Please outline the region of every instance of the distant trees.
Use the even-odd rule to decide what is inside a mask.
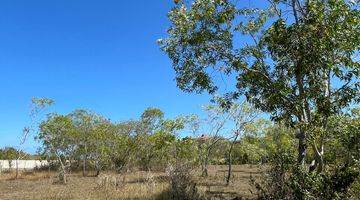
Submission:
[[[17,149],[12,147],[5,147],[1,149],[0,150],[0,160],[13,160],[17,159],[17,158],[19,154],[23,155],[22,158],[26,159],[30,157],[30,155],[28,153],[24,152],[19,153]]]
[[[71,167],[76,168],[81,162],[84,177],[89,169],[95,170],[97,176],[103,169],[114,169],[120,172],[129,166],[133,167],[137,166],[143,169],[148,170],[159,168],[165,168],[169,162],[173,162],[175,157],[184,158],[192,158],[191,153],[192,143],[178,137],[178,132],[184,128],[186,121],[182,116],[174,119],[165,119],[162,110],[155,108],[149,108],[144,111],[139,120],[131,120],[118,123],[114,123],[93,112],[85,110],[76,110],[66,115],[62,115],[54,113],[47,115],[47,118],[40,125],[39,131],[36,139],[42,143],[41,153],[51,159],[56,158],[59,164],[59,176],[61,182],[66,183],[66,173]]]

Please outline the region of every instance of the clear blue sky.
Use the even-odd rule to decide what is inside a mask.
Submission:
[[[134,1],[104,0],[1,0],[0,6],[0,147],[18,145],[23,126],[30,124],[28,115],[30,99],[34,97],[46,97],[54,99],[56,103],[51,110],[61,113],[67,113],[77,108],[86,108],[97,112],[115,121],[119,121],[138,117],[145,108],[151,106],[160,108],[165,112],[167,117],[173,117],[180,114],[199,113],[201,105],[206,104],[210,98],[206,95],[186,94],[178,89],[174,80],[175,76],[169,58],[159,50],[156,40],[166,35],[166,30],[169,25],[166,15],[172,6],[172,0],[138,0]],[[25,146],[25,150],[32,152],[36,149],[36,144],[30,140]]]

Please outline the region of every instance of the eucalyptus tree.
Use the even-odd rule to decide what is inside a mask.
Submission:
[[[140,120],[141,124],[141,131],[145,134],[151,135],[152,134],[160,127],[164,119],[164,115],[163,111],[160,110],[162,109],[149,107],[150,108],[145,109],[141,116]]]
[[[94,126],[89,133],[88,150],[88,155],[90,159],[94,161],[94,165],[96,173],[96,177],[97,176],[99,175],[101,170],[102,170],[107,166],[109,166],[111,160],[110,158],[111,152],[117,150],[115,149],[111,149],[112,147],[110,145],[113,139],[114,132],[117,130],[115,125],[108,120],[104,120],[103,122],[95,124]]]
[[[156,108],[147,108],[143,113],[139,121],[139,127],[137,131],[135,139],[137,144],[137,155],[138,161],[142,168],[148,170],[155,166],[163,168],[168,162],[172,162],[173,159],[172,156],[178,155],[177,152],[178,148],[177,143],[177,135],[178,131],[184,128],[185,121],[184,117],[179,117],[172,119],[168,119],[164,118],[164,113],[160,109]]]
[[[320,173],[323,169],[323,161],[325,134],[313,131],[317,126],[326,130],[328,118],[332,115],[341,112],[343,108],[354,102],[359,102],[359,85],[360,67],[358,54],[360,45],[360,12],[356,1],[338,0],[269,0],[265,3],[268,9],[260,9],[253,7],[247,8],[242,5],[248,5],[248,1],[214,0],[195,0],[189,1],[177,0],[168,15],[171,25],[168,31],[168,37],[159,41],[161,48],[169,55],[176,73],[176,79],[178,87],[187,92],[201,92],[206,91],[212,94],[219,90],[220,84],[216,81],[226,75],[229,77],[236,76],[236,89],[223,95],[231,101],[243,95],[260,110],[270,113],[273,120],[282,122],[297,129],[298,147],[298,164],[303,167],[309,144],[315,153],[315,165]]]
[[[136,132],[135,140],[136,142],[136,150],[137,148],[136,157],[142,169],[150,170],[151,166],[150,166],[153,159],[155,158],[156,154],[154,151],[154,149],[156,146],[155,140],[156,141],[159,135],[159,131],[161,127],[164,120],[164,113],[160,109],[156,108],[150,108],[145,109],[141,116]]]
[[[134,162],[135,156],[134,156],[137,152],[137,144],[135,138],[137,130],[138,130],[139,122],[134,120],[130,120],[128,121],[124,121],[113,125],[108,135],[108,140],[107,145],[110,150],[109,155],[110,159],[116,170],[120,172]]]
[[[68,114],[68,116],[72,121],[72,122],[76,128],[79,143],[77,151],[78,150],[79,157],[82,159],[83,165],[83,176],[85,176],[87,167],[86,167],[91,150],[90,148],[92,141],[93,143],[92,136],[93,130],[96,125],[100,124],[106,120],[101,116],[94,112],[93,112],[86,110],[78,109]]]
[[[42,153],[46,155],[49,159],[55,157],[58,162],[59,166],[59,175],[58,177],[60,182],[66,184],[67,180],[66,173],[67,175],[67,162],[71,162],[75,154],[78,147],[77,143],[76,128],[73,123],[71,119],[67,116],[55,114],[50,114],[47,119],[40,124],[39,128],[39,132],[35,139],[39,140],[42,144]]]
[[[177,163],[186,160],[185,157],[190,159],[186,161],[191,161],[193,157],[191,152],[192,148],[192,144],[190,141],[182,140],[179,133],[184,130],[188,121],[188,116],[178,116],[172,119],[165,119],[162,124],[162,128],[159,130],[159,134],[161,142],[161,150],[159,154],[161,156],[159,160],[162,161],[163,166],[170,163]]]

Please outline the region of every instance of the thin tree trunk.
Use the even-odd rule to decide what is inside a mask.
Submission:
[[[311,172],[317,169],[317,173],[321,173],[323,171],[324,165],[324,161],[323,157],[324,153],[324,146],[322,142],[319,150],[314,142],[312,147],[315,154],[314,157],[315,155],[314,161],[313,159],[312,163],[309,168],[309,172]]]
[[[204,161],[203,166],[202,176],[207,177],[208,175],[208,165],[209,157],[209,153],[207,150],[207,153],[206,153]]]
[[[228,156],[228,172],[226,180],[226,184],[227,186],[229,185],[232,171],[232,153],[233,147],[239,135],[237,133],[229,149]]]
[[[83,162],[83,176],[86,176],[86,165],[87,157],[88,156],[84,155]]]
[[[83,176],[86,176],[86,169],[87,155],[87,150],[86,143],[84,147],[85,151],[85,152],[83,160]]]
[[[98,177],[100,174],[100,170],[98,169],[97,168],[96,175],[94,176]]]
[[[198,147],[198,153],[199,159],[198,157],[201,167],[201,172],[205,171],[204,170],[204,167],[203,162],[204,164],[203,159],[204,161],[203,157],[203,153],[201,144],[199,144]]]
[[[18,167],[19,163],[19,158],[17,158],[16,161],[16,172],[15,179],[18,179],[19,171],[19,165]]]
[[[96,177],[100,175],[100,169],[101,169],[100,165],[100,161],[96,160],[95,164],[96,172],[95,177],[96,175]]]
[[[322,143],[321,145],[318,158],[318,167],[317,172],[320,173],[323,171],[324,165],[324,157],[323,159],[324,151],[324,146]]]

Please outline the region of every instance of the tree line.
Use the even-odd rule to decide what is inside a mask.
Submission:
[[[270,188],[275,188],[273,183],[286,184],[287,180],[283,173],[287,172],[297,163],[298,141],[296,137],[296,130],[281,123],[274,123],[262,117],[262,113],[246,102],[232,104],[229,109],[221,106],[216,102],[203,107],[204,113],[202,117],[195,115],[179,116],[172,119],[166,118],[164,112],[157,108],[147,108],[138,119],[114,122],[92,111],[79,109],[67,114],[50,113],[40,122],[34,138],[41,143],[38,159],[46,159],[53,162],[51,167],[59,172],[59,180],[63,183],[67,182],[67,174],[73,171],[82,171],[84,176],[91,175],[98,175],[105,170],[114,170],[122,174],[128,170],[164,171],[167,166],[179,163],[185,163],[201,170],[201,176],[208,176],[207,170],[209,165],[228,165],[228,172],[226,179],[226,185],[230,182],[233,164],[250,164],[272,166],[276,173],[280,173],[274,177],[270,176],[271,182]],[[325,146],[328,151],[324,157],[329,175],[338,187],[349,187],[359,179],[358,172],[360,142],[359,141],[360,109],[354,108],[348,112],[329,118],[329,137]],[[16,148],[5,148],[0,151],[0,159],[16,159],[19,154]],[[305,157],[307,162],[312,162],[314,151]],[[281,185],[282,191],[289,189],[287,185]],[[31,158],[24,151],[24,158]]]

